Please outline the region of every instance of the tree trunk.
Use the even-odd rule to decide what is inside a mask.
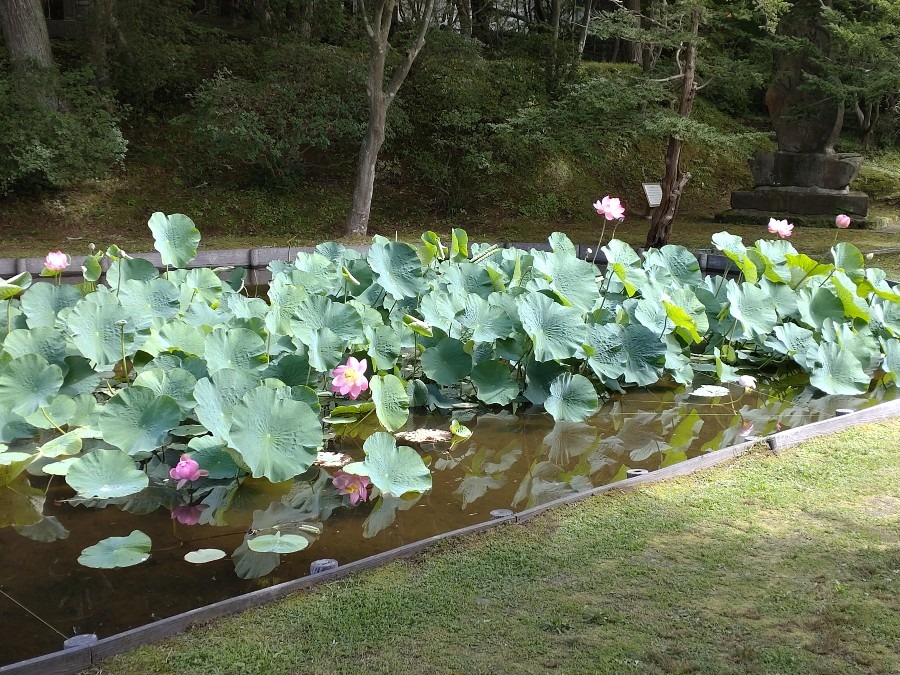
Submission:
[[[875,135],[875,127],[880,115],[880,101],[873,103],[867,103],[863,101],[865,105],[865,111],[860,104],[860,101],[856,101],[855,108],[862,146],[866,150],[870,150],[874,147]]]
[[[41,0],[0,0],[0,20],[3,37],[13,63],[35,65],[42,68],[53,68],[54,64],[47,27],[43,12]]]
[[[555,98],[558,92],[561,75],[561,67],[559,53],[559,40],[561,13],[561,4],[560,0],[550,0],[550,25],[551,29],[549,38],[550,42],[550,65],[548,77],[548,93],[551,98]]]
[[[684,141],[670,135],[665,161],[666,169],[662,187],[663,196],[660,205],[654,213],[645,244],[646,248],[660,248],[668,243],[671,233],[672,226],[684,188],[690,178],[690,173],[680,171],[680,156]],[[691,29],[682,78],[681,98],[679,115],[685,118],[690,117],[696,92],[696,79],[697,38],[699,29],[700,14],[698,8],[691,11]]]
[[[391,75],[390,80],[385,84],[385,65],[389,48],[389,37],[396,0],[377,0],[372,23],[370,24],[364,6],[361,12],[369,38],[370,48],[367,87],[369,103],[369,115],[366,132],[360,149],[352,208],[345,225],[346,234],[365,235],[367,231],[374,188],[375,170],[378,154],[384,139],[387,114],[416,57],[424,45],[434,6],[434,0],[427,0],[419,23],[417,37]]]
[[[585,0],[584,14],[583,16],[581,29],[575,57],[576,63],[582,59],[589,31],[590,22],[592,17],[592,12],[594,0]]]
[[[639,41],[627,41],[626,56],[628,62],[639,64],[643,64],[643,44]],[[641,0],[625,0],[625,8],[633,14],[633,23],[635,28],[641,28]]]
[[[109,80],[109,72],[108,53],[111,45],[124,46],[127,42],[117,21],[116,0],[94,0],[91,10],[91,21],[89,25],[89,43],[90,61],[93,66],[96,80],[101,87],[107,85]]]
[[[470,0],[456,0],[457,11],[459,19],[460,31],[461,35],[468,37],[472,37],[473,32],[472,11]]]

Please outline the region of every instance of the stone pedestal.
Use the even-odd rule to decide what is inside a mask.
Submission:
[[[732,215],[762,216],[767,214],[780,218],[795,216],[807,216],[829,220],[842,213],[857,221],[865,219],[868,211],[868,196],[861,192],[850,192],[849,185],[858,172],[863,160],[861,155],[844,153],[792,152],[781,150],[775,152],[763,151],[757,152],[749,164],[755,185],[752,189],[734,191],[731,197]]]

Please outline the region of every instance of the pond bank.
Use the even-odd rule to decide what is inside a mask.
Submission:
[[[615,492],[542,515],[528,523],[437,546],[413,559],[330,584],[272,605],[193,629],[176,638],[105,662],[90,673],[311,673],[380,672],[479,673],[512,672],[621,673],[708,672],[885,673],[900,669],[900,658],[893,647],[900,636],[900,553],[900,502],[895,491],[900,479],[900,421],[889,421],[826,436],[780,452],[749,455],[721,468],[624,493]]]

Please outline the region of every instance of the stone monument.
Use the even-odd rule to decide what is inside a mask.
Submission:
[[[754,188],[732,192],[730,217],[796,217],[800,221],[832,220],[837,214],[846,213],[858,223],[865,219],[868,209],[868,195],[850,191],[849,187],[864,160],[861,155],[850,153],[835,153],[834,148],[843,123],[844,101],[801,86],[807,73],[825,77],[813,60],[802,54],[789,52],[780,57],[773,80],[766,93],[765,101],[775,130],[778,146],[776,151],[758,151],[750,161]],[[822,23],[818,0],[798,0],[780,22],[779,33],[795,38],[805,39],[824,54],[828,53],[830,38]]]

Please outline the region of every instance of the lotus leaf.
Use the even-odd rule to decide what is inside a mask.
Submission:
[[[367,476],[383,494],[399,497],[409,492],[424,492],[432,488],[432,477],[426,465],[416,451],[406,446],[398,446],[393,436],[383,432],[375,432],[364,442],[365,460],[346,465],[343,469],[345,473]]]
[[[21,303],[22,310],[26,317],[29,328],[44,327],[52,327],[56,324],[57,314],[63,309],[75,306],[82,298],[77,289],[69,285],[56,285],[44,282],[35,284],[29,288],[27,293],[22,296]]]
[[[262,338],[254,332],[244,328],[216,328],[205,338],[204,351],[210,374],[214,375],[218,371],[224,369],[249,370],[262,370],[266,364],[266,345]]]
[[[727,297],[731,304],[730,309],[731,315],[740,322],[746,333],[764,338],[771,333],[777,322],[777,316],[776,309],[771,297],[764,291],[751,283],[745,282],[739,285],[735,284],[729,285]]]
[[[323,437],[321,424],[315,412],[304,403],[287,398],[280,398],[275,391],[265,386],[259,386],[245,394],[239,403],[234,406],[229,434],[233,448],[239,452],[255,478],[264,477],[274,482],[284,481],[307,470],[315,460],[317,448],[322,445]]]
[[[63,382],[62,369],[57,365],[51,364],[43,357],[36,354],[28,354],[11,360],[4,366],[0,366],[0,405],[15,414],[26,417],[37,411],[48,403],[58,393]]]
[[[813,372],[810,378],[810,384],[827,394],[861,394],[866,392],[871,378],[866,374],[856,356],[851,352],[834,343],[821,343],[818,348],[817,361],[819,365]]]
[[[154,237],[154,247],[161,255],[162,264],[183,269],[196,255],[201,236],[194,223],[190,218],[182,214],[174,214],[167,216],[160,212],[155,212],[147,223]]]
[[[138,386],[135,386],[122,390],[109,400],[100,415],[98,425],[105,441],[133,456],[148,453],[162,446],[166,440],[169,431],[180,424],[183,416],[177,402],[167,395],[158,396],[153,390]]]
[[[79,564],[87,567],[107,569],[127,567],[141,563],[149,559],[152,545],[150,538],[144,533],[139,530],[134,530],[126,537],[110,537],[84,549],[78,559]]]
[[[383,427],[389,431],[396,431],[406,424],[409,414],[409,400],[404,382],[399,378],[393,375],[382,376],[378,375],[372,377],[369,383],[372,391],[372,399],[375,405],[376,416]]]
[[[8,279],[4,279],[0,278],[0,300],[8,300],[19,295],[32,285],[32,276],[27,272],[22,272]]]
[[[0,452],[0,487],[6,487],[25,470],[28,465],[36,458],[36,455],[20,452]]]
[[[549,254],[545,252],[536,252],[534,256],[534,268],[546,277],[552,288],[565,305],[574,307],[584,312],[590,311],[595,305],[599,298],[599,289],[596,282],[597,268],[591,263],[579,259],[571,255]]]
[[[193,564],[203,564],[224,558],[227,554],[223,551],[219,549],[213,549],[205,548],[189,552],[184,556],[184,560]]]
[[[529,360],[526,366],[526,388],[524,395],[530,402],[536,405],[543,405],[550,393],[550,385],[557,377],[567,371],[564,366],[554,361],[538,362],[540,361]],[[518,385],[516,385],[516,391],[513,397],[518,394]]]
[[[586,336],[586,329],[581,312],[574,308],[564,307],[541,293],[530,293],[517,298],[519,316],[522,322],[523,328],[533,344],[534,358],[539,361],[571,358],[580,349]]]
[[[48,516],[43,518],[40,522],[30,525],[18,526],[15,528],[18,533],[34,541],[45,543],[50,543],[54,541],[67,539],[69,535],[69,531],[62,525],[56,517],[52,516]]]
[[[758,275],[758,269],[748,256],[748,252],[740,237],[726,232],[721,232],[713,235],[712,240],[713,244],[734,262],[746,281],[751,284],[757,283]]]
[[[565,373],[557,377],[550,385],[550,395],[545,402],[545,408],[557,421],[564,420],[575,422],[580,422],[586,419],[596,411],[599,403],[597,393],[590,381],[582,375]]]
[[[149,479],[146,473],[136,468],[134,460],[122,451],[100,449],[75,459],[66,473],[66,481],[81,497],[107,499],[127,496],[139,492],[148,486]]]
[[[489,405],[507,405],[518,396],[520,389],[518,382],[513,378],[508,364],[500,360],[489,360],[479,363],[472,371],[471,376],[472,382],[475,386],[478,398],[482,402]]]
[[[465,296],[472,294],[485,299],[494,291],[493,280],[485,267],[468,262],[459,263],[445,263],[442,267],[442,281],[447,284],[447,290],[453,295]]]
[[[379,285],[396,300],[422,295],[427,289],[423,274],[422,264],[415,249],[406,243],[399,242],[375,243],[368,253],[368,261],[372,268],[378,275],[377,280]]]
[[[443,339],[434,346],[426,349],[421,358],[421,365],[427,376],[439,384],[444,385],[452,385],[457,383],[471,372],[473,360],[471,355],[465,351],[462,343],[458,340],[449,337]]]
[[[287,534],[283,535],[280,531],[273,534],[261,535],[248,539],[247,544],[252,551],[263,553],[287,554],[300,551],[308,547],[309,542],[306,538],[299,535]]]
[[[2,343],[2,350],[14,359],[29,354],[37,354],[43,357],[50,363],[54,363],[63,366],[66,355],[66,342],[63,333],[58,329],[46,327],[39,327],[30,329],[16,329],[9,332]]]

